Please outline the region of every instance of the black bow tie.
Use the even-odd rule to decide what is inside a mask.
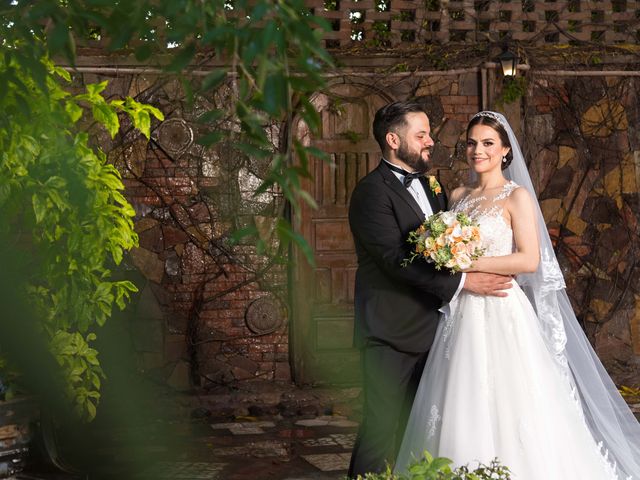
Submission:
[[[408,188],[411,184],[414,179],[418,179],[425,174],[420,172],[410,173],[403,169],[392,164],[387,162],[387,165],[391,170],[403,175],[404,174],[403,185]]]

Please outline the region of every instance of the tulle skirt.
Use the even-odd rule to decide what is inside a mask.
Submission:
[[[483,297],[463,291],[442,319],[415,400],[396,466],[396,471],[404,471],[414,457],[420,457],[425,449],[434,455],[451,458],[455,466],[485,464],[496,458],[510,469],[515,480],[613,480],[617,477],[586,425],[578,398],[545,345],[540,333],[535,312],[524,293],[515,282],[507,297]]]

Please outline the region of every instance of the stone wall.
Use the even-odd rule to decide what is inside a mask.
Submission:
[[[203,132],[197,120],[198,114],[226,98],[198,99],[189,104],[178,82],[143,75],[111,76],[110,92],[119,95],[130,95],[161,108],[167,120],[154,126],[150,144],[129,133],[99,140],[124,177],[127,197],[137,210],[136,224],[141,246],[129,255],[130,274],[141,290],[131,311],[131,338],[142,369],[159,380],[181,389],[197,386],[209,388],[257,379],[290,381],[289,326],[287,306],[289,295],[286,265],[272,262],[249,244],[232,245],[229,241],[232,230],[251,224],[258,225],[269,245],[272,220],[281,213],[282,200],[276,190],[253,196],[268,166],[237,151],[229,143],[206,149],[195,141]],[[609,371],[622,383],[636,384],[640,350],[640,291],[638,287],[638,234],[640,151],[640,113],[637,96],[638,80],[627,77],[543,78],[530,71],[525,96],[512,104],[492,106],[506,114],[519,135],[568,286],[568,291],[578,317]],[[469,118],[480,109],[481,95],[478,69],[455,75],[403,76],[400,81],[388,74],[371,80],[372,89],[383,90],[393,98],[419,97],[428,108],[437,140],[433,156],[437,174],[448,190],[467,180],[468,168],[464,158],[464,131]],[[270,128],[276,149],[280,130],[274,124]],[[494,80],[491,98],[499,98],[500,84]],[[84,82],[98,81],[98,77],[86,76]]]
[[[640,301],[637,264],[639,259],[638,217],[640,213],[640,112],[636,93],[640,83],[637,78],[621,76],[613,77],[552,79],[533,77],[525,105],[523,137],[531,163],[530,168],[545,217],[567,280],[568,290],[578,317],[608,370],[622,382],[637,383],[640,363],[640,333],[638,319]]]

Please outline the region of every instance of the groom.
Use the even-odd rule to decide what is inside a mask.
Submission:
[[[429,120],[420,103],[405,101],[388,104],[377,111],[373,124],[373,133],[382,151],[383,158],[379,166],[360,181],[354,190],[350,202],[349,219],[358,258],[358,267],[355,284],[355,344],[361,351],[364,396],[363,417],[354,448],[348,474],[351,479],[369,472],[381,472],[395,461],[412,403],[438,323],[438,309],[452,301],[463,288],[479,294],[505,296],[504,290],[510,287],[509,277],[483,273],[451,274],[446,271],[438,271],[430,264],[419,260],[403,268],[400,262],[409,255],[408,234],[422,223],[425,217],[447,208],[446,196],[437,183],[427,179],[423,174],[428,170],[431,147],[435,144],[431,138]]]

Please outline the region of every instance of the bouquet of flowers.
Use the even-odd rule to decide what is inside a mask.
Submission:
[[[435,264],[435,268],[439,270],[443,267],[447,268],[454,273],[470,267],[473,261],[483,255],[484,250],[481,246],[479,225],[474,222],[463,212],[456,213],[448,211],[443,211],[429,216],[421,226],[410,233],[407,241],[415,246],[409,258],[403,261],[403,266],[407,266],[417,258],[423,258],[427,261]]]

